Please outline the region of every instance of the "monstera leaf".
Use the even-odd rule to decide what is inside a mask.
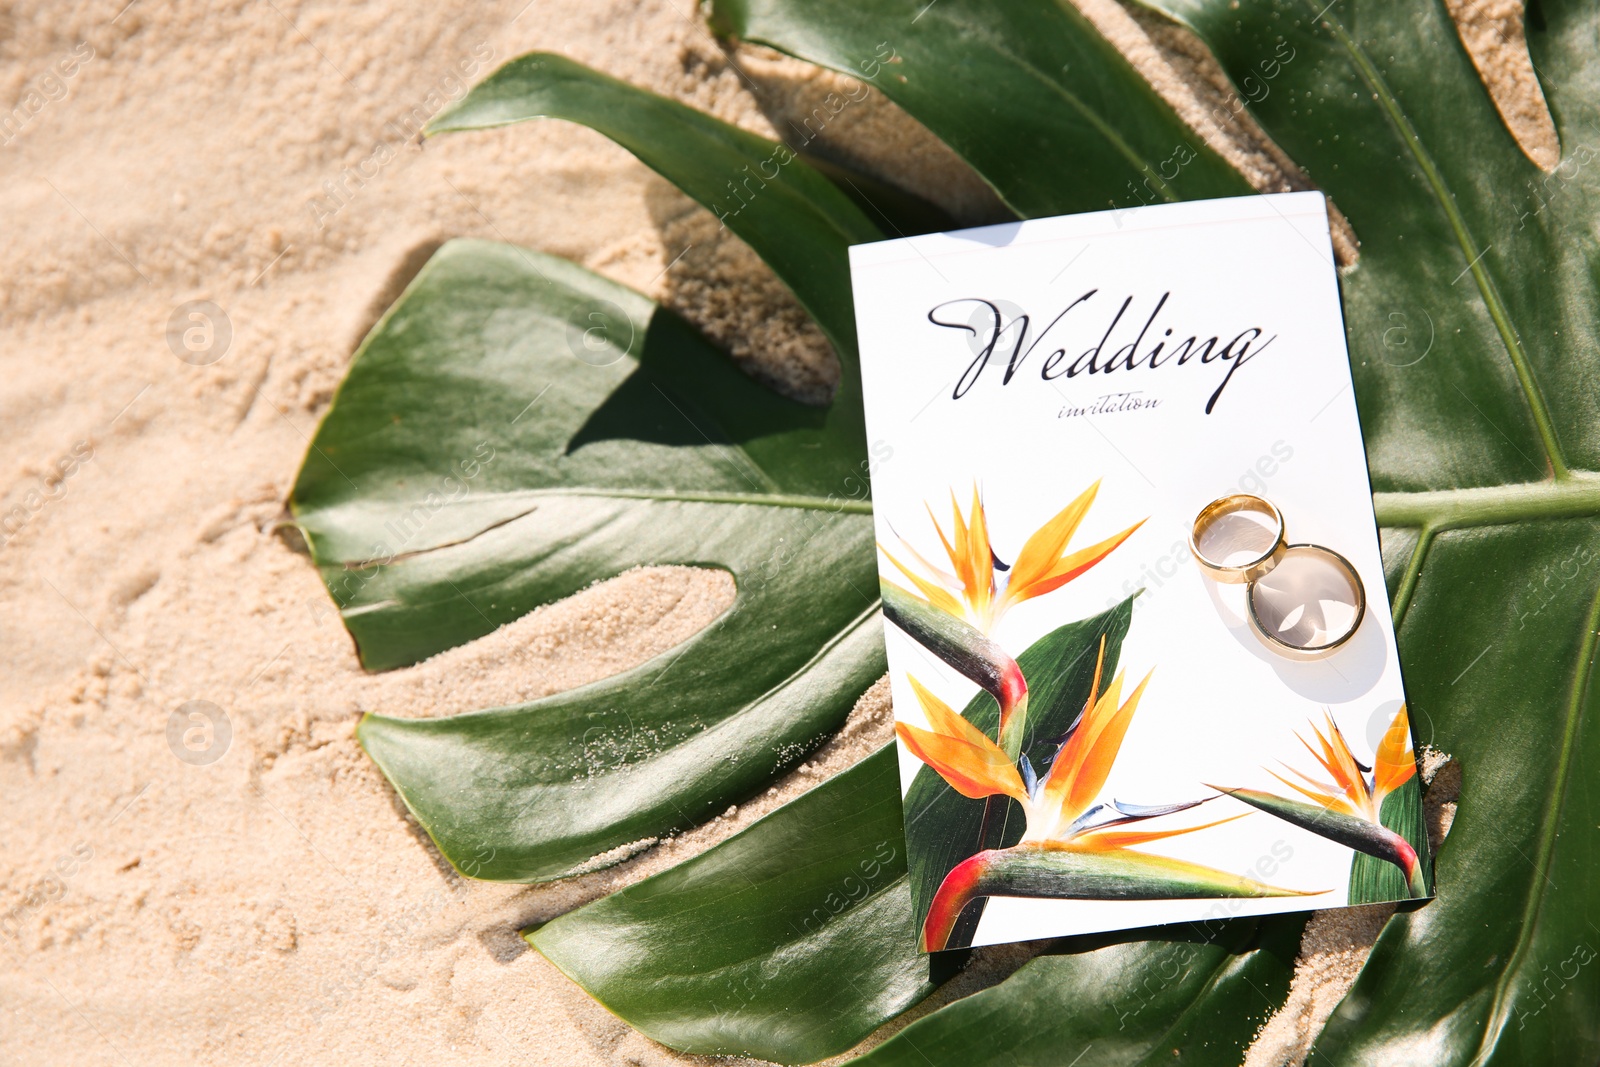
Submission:
[[[357,735],[448,858],[471,876],[501,880],[554,878],[596,857],[710,818],[797,761],[834,729],[885,666],[867,505],[834,491],[847,477],[866,473],[855,434],[842,432],[821,411],[782,399],[741,373],[678,320],[635,293],[557,259],[502,244],[461,240],[443,247],[366,341],[314,442],[293,497],[298,519],[369,663],[407,662],[637,565],[679,563],[726,568],[738,586],[732,610],[681,647],[616,678],[526,705],[437,719],[364,718]]]
[[[909,893],[894,750],[891,745],[692,860],[528,932],[528,941],[615,1013],[654,1039],[691,1053],[752,1055],[787,1063],[807,1062],[842,1052],[931,991],[930,958],[920,952]]]
[[[836,344],[845,370],[834,404],[822,411],[785,400],[751,381],[677,319],[636,293],[555,259],[508,246],[456,241],[439,253],[364,343],[309,452],[290,504],[368,667],[400,666],[474,638],[533,609],[634,566],[677,562],[728,569],[739,591],[731,612],[678,650],[612,680],[525,706],[417,722],[369,715],[358,735],[452,864],[475,877],[521,881],[557,877],[604,854],[613,862],[671,831],[705,820],[781,773],[828,735],[883,667],[866,485],[868,474],[844,248],[880,233],[836,187],[778,145],[553,56],[516,61],[435,123],[436,128],[473,128],[549,112],[591,121],[711,204],[723,173],[781,159],[756,200],[727,216],[728,224],[763,252]]]
[[[850,1062],[852,1067],[1011,1067],[1018,1064],[1058,1064],[1064,1067],[1237,1067],[1261,1023],[1287,992],[1304,916],[1270,920],[1223,920],[1068,939],[1056,943],[1001,984],[958,1001],[909,1026],[871,1052]]]
[[[367,341],[316,440],[294,494],[295,511],[369,667],[399,665],[470,639],[537,606],[635,563],[688,562],[731,570],[741,599],[712,629],[644,668],[543,702],[419,724],[369,717],[360,736],[454,863],[483,877],[548,878],[701,818],[768,779],[838,722],[859,690],[880,672],[870,526],[859,482],[864,458],[843,248],[876,235],[871,197],[851,197],[794,158],[723,220],[773,266],[834,342],[844,364],[839,397],[827,413],[773,399],[644,298],[540,255],[478,243],[449,245]],[[1394,918],[1313,1052],[1311,1063],[1464,1065],[1594,1062],[1600,1055],[1600,985],[1587,858],[1600,842],[1600,817],[1579,776],[1597,755],[1590,680],[1600,613],[1600,410],[1592,134],[1600,107],[1599,14],[1573,0],[1546,0],[1531,12],[1530,46],[1565,149],[1552,175],[1531,165],[1504,128],[1439,0],[1150,0],[1212,47],[1258,122],[1349,218],[1361,253],[1341,278],[1351,354],[1417,740],[1451,753],[1466,767],[1459,812],[1435,868],[1437,900]],[[1023,216],[1248,192],[1071,7],[1048,0],[981,5],[976,0],[715,0],[718,28],[868,80],[954,148]],[[869,1055],[868,1062],[1232,1063],[1263,1014],[1282,1000],[1297,919],[1253,923],[1255,942],[1214,941],[1155,996],[1176,939],[1142,939],[1038,960],[1001,985],[932,1013]],[[593,123],[703,203],[779,147],[537,56],[471,94],[438,127],[472,128],[543,114]],[[635,1002],[720,1049],[796,1059],[855,1040],[873,1012],[849,1012],[800,1039],[764,1006],[717,1030],[719,971],[710,967],[676,983],[674,1004]],[[924,988],[870,953],[814,955],[821,941],[704,928],[702,963],[731,948],[800,969],[822,960],[874,1010],[891,1011]],[[663,894],[590,911],[572,945],[625,944],[645,904],[734,898],[741,872],[706,858]],[[803,878],[765,877],[739,907],[783,914],[815,888]],[[743,994],[763,1006],[785,987],[756,967]],[[602,963],[573,948],[566,964],[574,974],[602,974]],[[1122,1004],[1139,1006],[1134,1035],[1113,1021]]]
[[[952,147],[1023,217],[1131,207],[1145,203],[1249,194],[1252,188],[1167,106],[1132,67],[1071,4],[1035,1],[997,4],[974,0],[714,0],[714,24],[726,32],[868,81]]]
[[[952,969],[954,952],[927,957],[916,950],[893,749],[889,746],[692,860],[526,933],[528,941],[621,1018],[674,1049],[712,1055],[740,1052],[786,1063],[811,1061],[843,1050],[920,999]],[[859,1061],[862,1065],[1068,1063],[1081,1056],[1080,1065],[1188,1063],[1235,1067],[1252,1034],[1287,989],[1304,918],[1229,919],[1229,904],[1219,901],[1215,920],[1144,931],[1064,939],[998,986],[934,1012]]]
[[[719,217],[720,221],[758,251],[816,320],[849,366],[853,366],[855,342],[845,247],[882,238],[881,230],[841,191],[785,145],[751,134],[679,103],[613,79],[560,56],[536,53],[512,60],[429,123],[427,134],[484,129],[537,118],[553,117],[586,124],[620,144]],[[842,377],[838,409],[859,405],[859,377],[850,373]]]
[[[1166,0],[1156,5],[1195,30],[1213,48],[1259,122],[1345,213],[1361,242],[1360,262],[1342,279],[1353,369],[1387,555],[1402,557],[1392,598],[1420,739],[1452,753],[1467,766],[1460,814],[1437,866],[1438,902],[1394,921],[1318,1048],[1328,1062],[1506,1063],[1591,1061],[1600,1050],[1600,976],[1583,964],[1593,956],[1587,880],[1578,874],[1600,822],[1570,780],[1592,744],[1579,726],[1594,697],[1589,686],[1600,578],[1590,565],[1600,527],[1600,436],[1592,186],[1579,175],[1595,154],[1588,135],[1600,98],[1593,53],[1597,16],[1577,3],[1540,4],[1529,39],[1565,148],[1565,161],[1549,176],[1526,160],[1500,121],[1442,4]],[[862,47],[850,17],[824,22],[810,6],[776,0],[721,0],[726,25],[750,38],[837,68]],[[1027,127],[1049,93],[1034,92],[1032,108],[999,82],[1009,106],[971,121],[968,99],[945,99],[908,43],[903,81],[892,73],[875,84],[951,143],[986,131],[997,143]],[[967,157],[1019,211],[1124,206],[1114,193],[1087,204],[1071,180],[1043,204],[1028,200],[1040,154],[993,162]],[[971,35],[990,48],[1008,17],[977,12]],[[882,5],[884,25],[913,5]],[[963,8],[942,3],[927,11],[952,17]]]
[[[1592,5],[1546,1],[1529,31],[1531,50],[1565,147],[1566,161],[1548,177],[1526,159],[1499,119],[1441,4],[1295,3],[1165,0],[1160,5],[1200,33],[1240,87],[1256,89],[1253,116],[1341,207],[1361,240],[1360,262],[1341,280],[1356,384],[1384,540],[1410,556],[1394,599],[1409,697],[1420,739],[1454,755],[1465,767],[1459,814],[1436,864],[1437,902],[1390,923],[1354,989],[1319,1040],[1314,1062],[1470,1064],[1588,1063],[1600,1056],[1600,970],[1583,966],[1600,942],[1591,920],[1597,893],[1585,871],[1600,839],[1600,810],[1577,776],[1597,756],[1597,735],[1583,726],[1600,697],[1591,684],[1600,598],[1600,574],[1591,564],[1599,533],[1600,401],[1594,232],[1600,200],[1581,171],[1600,99],[1600,70],[1593,47],[1600,22]]]

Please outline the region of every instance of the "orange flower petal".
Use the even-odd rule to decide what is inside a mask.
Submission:
[[[1318,730],[1313,726],[1314,733],[1321,745],[1321,749],[1314,747],[1303,737],[1296,733],[1297,738],[1323,769],[1333,778],[1341,782],[1340,788],[1345,788],[1339,768],[1337,760],[1328,748],[1325,739]]]
[[[951,557],[957,577],[962,581],[966,594],[970,600],[976,581],[976,576],[971,567],[970,537],[968,528],[952,490],[951,495],[951,503],[953,518],[953,535],[954,541]]]
[[[1083,716],[1083,720],[1057,756],[1046,779],[1043,802],[1057,807],[1060,821],[1070,821],[1085,810],[1104,786],[1134,713],[1153,672],[1147,674],[1127,700],[1119,705],[1123,676],[1120,672]]]
[[[991,752],[957,739],[925,731],[905,723],[896,723],[896,734],[911,753],[930,767],[956,791],[971,799],[980,799],[997,794],[1004,794],[1022,801],[1026,796],[1020,776],[998,748]]]
[[[1324,742],[1332,748],[1346,779],[1362,784],[1364,792],[1365,779],[1340,729],[1329,713],[1325,712],[1325,720],[1329,729],[1329,738]]]
[[[913,676],[908,674],[907,678],[919,703],[933,730],[939,734],[960,738],[977,745],[987,743],[993,746],[993,742],[981,731],[929,690]]]
[[[1008,603],[1018,602],[1051,592],[1065,585],[1099,563],[1142,526],[1145,519],[1094,545],[1062,558],[1041,577],[1027,582],[1019,581],[1015,576],[1007,589],[1006,598]]]
[[[925,503],[925,509],[934,528],[939,537],[947,556],[958,573],[960,568],[959,557],[956,550],[952,545],[934,516],[930,505]],[[957,527],[960,527],[959,511],[957,513]],[[959,583],[960,579],[956,576],[955,580]]]
[[[1093,680],[1076,728],[1057,754],[1046,774],[1043,793],[1045,803],[1054,806],[1058,811],[1081,759],[1082,740],[1102,700],[1100,688],[1104,662],[1105,638],[1102,634]],[[1120,686],[1120,676],[1112,684]]]
[[[880,544],[879,549],[884,555],[917,589],[936,608],[958,618],[965,618],[965,611],[960,601],[951,593],[940,586],[926,580],[900,562],[896,557]]]
[[[1202,830],[1246,817],[1248,812],[1197,825],[1172,829],[1144,831],[1111,830],[1088,833],[1072,839],[1071,845],[1089,850],[1102,851],[1132,846]]]
[[[1094,674],[1092,679],[1090,692],[1086,701],[1084,710],[1086,714],[1098,700],[1103,673],[1104,657],[1106,642],[1106,635],[1102,633],[1099,644]]]
[[[1313,788],[1331,797],[1339,797],[1343,795],[1343,790],[1338,786],[1323,782],[1285,763],[1284,767],[1293,774],[1307,783]]]
[[[1403,704],[1377,747],[1374,761],[1375,803],[1381,803],[1382,798],[1411,779],[1416,772],[1416,765],[1411,740],[1407,708]]]
[[[1154,671],[1150,671],[1141,681],[1134,691],[1115,713],[1107,718],[1103,726],[1092,739],[1082,764],[1074,778],[1063,809],[1063,815],[1074,818],[1088,807],[1104,786],[1117,756],[1134,713]],[[1115,693],[1121,688],[1114,682],[1107,695]]]
[[[1018,553],[1012,569],[1011,587],[1025,587],[1046,577],[1057,562],[1095,499],[1100,484],[1098,480],[1029,537]]]
[[[905,552],[916,562],[920,565],[944,587],[953,591],[960,588],[960,583],[956,576],[938,566],[924,556],[906,539],[900,538],[900,543]],[[942,531],[939,532],[943,541]]]
[[[1026,790],[1016,767],[1000,747],[912,677],[908,678],[933,730],[929,731],[904,723],[896,723],[896,732],[909,750],[965,796],[975,799],[1001,793],[1025,802]]]
[[[1359,818],[1364,817],[1356,808],[1350,799],[1340,795],[1309,790],[1269,770],[1268,772],[1281,782],[1319,805],[1328,809]]]
[[[1345,749],[1342,758],[1334,743],[1313,724],[1312,728],[1321,748],[1320,752],[1302,737],[1301,742],[1327,772],[1344,794],[1355,805],[1365,805],[1368,796],[1364,779]],[[1342,746],[1343,738],[1336,734],[1337,741]]]
[[[987,630],[990,619],[989,611],[994,593],[992,556],[983,507],[977,489],[974,484],[970,519],[964,521],[952,490],[951,501],[955,527],[952,559],[957,575],[961,579],[968,608],[983,629]]]

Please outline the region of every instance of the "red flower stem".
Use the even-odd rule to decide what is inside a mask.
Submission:
[[[1393,860],[1406,877],[1409,895],[1414,899],[1424,897],[1428,894],[1422,877],[1420,860],[1415,850],[1406,839],[1390,830],[1394,837],[1392,844],[1398,856]]]
[[[924,951],[935,952],[945,949],[956,922],[965,906],[972,900],[983,874],[996,850],[984,850],[958,864],[943,880],[930,905],[925,920],[922,938]]]
[[[1001,667],[996,697],[1000,712],[997,740],[1000,746],[1014,762],[1020,755],[1027,716],[1028,692],[1027,683],[1016,660],[1008,658]]]

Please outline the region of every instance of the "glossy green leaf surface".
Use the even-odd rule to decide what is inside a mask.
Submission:
[[[715,0],[713,18],[718,29],[868,81],[952,147],[1023,217],[1132,207],[1155,202],[1248,194],[1251,187],[1192,131],[1072,5],[1036,0],[998,4],[969,0]]]
[[[425,721],[366,716],[357,735],[448,858],[472,876],[501,880],[553,878],[600,855],[702,821],[779,775],[829,734],[884,668],[863,457],[851,421],[781,398],[744,375],[680,321],[631,291],[563,261],[497,242],[457,241],[443,247],[365,342],[318,433],[293,494],[296,517],[369,667],[407,663],[478,636],[528,611],[637,565],[676,563],[726,568],[738,586],[732,610],[683,645],[614,678],[522,706]]]
[[[1191,1067],[1238,1067],[1255,1031],[1286,994],[1305,917],[1284,916],[1269,920],[1214,921],[1064,940],[1000,984],[957,1001],[916,1022],[869,1053],[850,1062],[853,1067],[1014,1067],[1019,1064],[1071,1067],[1156,1067],[1173,1063]],[[1221,902],[1216,914],[1227,914],[1227,903]]]
[[[804,148],[811,138],[802,136],[803,129],[795,134],[795,141],[802,143],[797,152],[802,160],[830,181],[888,236],[906,236],[946,231],[957,228],[958,222],[941,208],[899,187],[867,174],[853,170]]]
[[[930,959],[918,951],[910,903],[894,750],[890,745],[691,860],[544,925],[528,936],[529,942],[616,1014],[655,1040],[684,1051],[709,1055],[738,1053],[786,1063],[805,1062],[840,1053],[931,992]]]
[[[1438,899],[1389,923],[1359,980],[1318,1041],[1312,1063],[1468,1065],[1595,1062],[1600,1053],[1600,970],[1593,966],[1600,898],[1589,872],[1600,843],[1600,810],[1583,774],[1600,757],[1593,666],[1600,611],[1600,479],[1600,307],[1594,235],[1600,205],[1591,175],[1594,120],[1600,112],[1599,14],[1592,6],[1559,0],[1538,5],[1530,17],[1529,48],[1563,142],[1563,163],[1548,176],[1528,161],[1504,127],[1441,3],[1159,0],[1212,47],[1266,130],[1340,206],[1361,238],[1361,261],[1341,279],[1357,392],[1384,540],[1408,551],[1393,601],[1416,736],[1461,760],[1464,778],[1458,814],[1434,867]]]
[[[844,192],[802,160],[788,146],[754,135],[685,105],[601,74],[562,56],[534,52],[510,61],[428,123],[428,134],[484,129],[537,118],[556,118],[585,124],[617,142],[712,212],[759,253],[814,318],[849,368],[854,366],[856,347],[846,247],[850,244],[881,240],[883,233]],[[859,407],[857,376],[842,375],[840,402]]]
[[[1059,746],[1057,739],[1071,727],[1083,709],[1093,681],[1101,638],[1105,639],[1104,675],[1112,677],[1131,620],[1133,597],[1099,615],[1062,626],[1043,636],[1016,658],[1024,676],[1030,680],[1028,716],[1022,750],[1036,766],[1046,766]],[[963,860],[985,848],[999,848],[1016,844],[1026,829],[1019,804],[1009,798],[999,797],[985,826],[986,801],[967,798],[948,785],[931,767],[919,767],[905,796],[906,838],[914,863],[912,873],[912,896],[916,916],[923,917],[947,874]],[[993,738],[998,728],[999,707],[987,693],[978,693],[961,712],[964,718]],[[950,948],[969,945],[985,905],[980,899],[967,906],[951,935]]]

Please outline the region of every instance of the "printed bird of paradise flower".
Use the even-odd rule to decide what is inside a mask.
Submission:
[[[1124,677],[1120,672],[1102,692],[1100,685],[1105,647],[1102,639],[1094,679],[1084,708],[1041,775],[1026,755],[1015,758],[914,679],[908,679],[932,729],[897,722],[896,731],[905,747],[962,795],[974,799],[1002,796],[1016,800],[1026,816],[1026,830],[1015,846],[979,851],[949,871],[933,898],[922,927],[922,947],[926,952],[945,949],[962,909],[974,899],[998,896],[1119,900],[1293,896],[1305,894],[1260,883],[1188,861],[1137,851],[1135,847],[1232,821],[1228,818],[1190,826],[1136,830],[1127,827],[1192,808],[1211,798],[1166,805],[1140,806],[1113,800],[1097,802],[1150,678],[1148,673],[1123,701]]]
[[[1143,520],[1097,543],[1068,554],[1066,550],[1097,496],[1100,485],[1098,480],[1027,539],[1011,565],[1003,562],[992,547],[985,508],[975,485],[969,514],[964,518],[952,490],[952,532],[948,536],[928,506],[928,514],[951,566],[949,571],[933,563],[902,537],[903,551],[927,573],[923,574],[904,564],[880,544],[880,550],[933,607],[966,622],[988,636],[1010,607],[1064,586],[1107,557],[1143,524]]]
[[[1327,732],[1311,724],[1318,745],[1299,738],[1332,782],[1327,782],[1285,765],[1304,785],[1269,770],[1277,779],[1314,804],[1253,789],[1213,787],[1278,818],[1396,867],[1403,877],[1404,891],[1413,899],[1429,896],[1428,875],[1417,848],[1422,847],[1419,792],[1407,710],[1402,704],[1378,745],[1370,769],[1357,761],[1332,715],[1325,715]],[[1355,857],[1350,904],[1392,899],[1399,894],[1385,891],[1372,878],[1360,878],[1362,855]]]
[[[918,574],[880,544],[879,549],[921,594],[920,596],[885,579],[880,582],[886,616],[940,658],[990,693],[1000,707],[999,745],[1014,761],[1019,755],[1028,699],[1027,683],[1015,660],[990,635],[1002,616],[1014,605],[1059,589],[1106,558],[1143,524],[1143,520],[1087,548],[1068,553],[1067,548],[1095,500],[1100,484],[1098,480],[1025,540],[1012,565],[1002,562],[992,547],[986,510],[975,486],[969,514],[964,517],[952,491],[953,534],[947,536],[929,507],[928,513],[954,573],[934,565],[902,537],[903,550],[928,574]]]

